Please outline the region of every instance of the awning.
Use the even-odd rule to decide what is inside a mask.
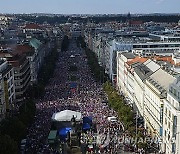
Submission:
[[[52,120],[59,121],[71,121],[72,117],[74,116],[76,121],[78,121],[82,120],[82,114],[79,112],[74,111],[70,110],[63,110],[65,111],[58,112],[53,114],[52,116]]]

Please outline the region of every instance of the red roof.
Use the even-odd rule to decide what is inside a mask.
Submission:
[[[0,52],[0,57],[5,58],[7,58],[7,61],[12,64],[13,67],[17,67],[21,65],[26,59],[25,54],[22,54],[20,55],[16,53],[6,53]]]
[[[171,56],[156,56],[152,58],[155,59],[157,61],[166,61],[174,65],[175,64]]]
[[[14,49],[15,53],[20,54],[31,52],[35,51],[33,50],[35,49],[30,46],[26,44],[24,45],[17,45]]]
[[[134,20],[136,21],[131,20],[129,23],[129,24],[134,25],[142,25],[143,23],[143,21],[138,21]]]
[[[27,24],[25,27],[25,29],[41,29],[41,27],[37,24]]]
[[[127,62],[125,62],[129,65],[130,65],[137,62],[143,63],[148,60],[148,58],[140,57],[138,56],[133,59]]]

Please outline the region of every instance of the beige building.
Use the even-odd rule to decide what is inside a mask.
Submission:
[[[167,92],[169,84],[171,84],[175,79],[174,77],[165,71],[161,69],[159,69],[151,75],[146,81],[145,88],[144,104],[145,108],[144,113],[145,124],[145,128],[149,131],[150,134],[156,138],[159,142],[160,143],[162,142],[163,128],[163,115],[164,99],[166,99]]]
[[[165,72],[164,65],[159,65],[157,60],[167,59],[167,60],[172,62],[170,58],[166,57],[167,58],[157,57],[154,61],[150,59],[146,58],[137,57],[129,59],[123,55],[127,53],[124,53],[117,55],[117,89],[123,92],[124,94],[131,102],[135,107],[135,108],[144,119],[144,125],[149,134],[156,140],[160,147],[160,150],[169,154],[172,153],[179,153],[180,149],[179,143],[180,139],[179,137],[180,129],[180,124],[178,119],[180,118],[179,104],[180,96],[180,90],[179,86],[180,84],[180,80],[176,79],[174,74],[170,74],[168,68]]]
[[[166,153],[167,154],[179,154],[180,152],[180,102],[180,78],[178,75],[177,77],[171,85],[170,83],[170,85],[167,92],[167,97],[164,101],[163,104],[164,102],[163,110],[164,108],[163,119],[163,136],[162,151]]]

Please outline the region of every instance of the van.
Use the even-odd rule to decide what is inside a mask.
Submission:
[[[116,122],[117,120],[118,119],[114,116],[110,117],[107,118],[109,122]]]

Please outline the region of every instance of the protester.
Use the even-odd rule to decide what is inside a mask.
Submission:
[[[38,154],[58,153],[57,149],[52,149],[48,144],[47,138],[51,128],[51,118],[53,113],[61,111],[67,109],[73,110],[81,112],[83,116],[91,116],[93,119],[93,123],[96,127],[96,129],[88,130],[90,131],[81,134],[81,144],[92,145],[89,152],[97,150],[101,153],[118,153],[121,146],[120,144],[123,139],[122,131],[123,127],[119,121],[112,123],[107,120],[108,116],[113,116],[118,117],[118,114],[106,104],[102,102],[104,102],[106,97],[101,84],[95,81],[89,68],[85,54],[83,50],[77,47],[75,42],[70,42],[70,46],[68,51],[60,53],[58,59],[55,70],[53,76],[49,81],[45,89],[45,94],[43,98],[39,99],[36,105],[37,109],[36,115],[34,118],[34,122],[28,130],[27,140],[26,153],[40,153]],[[77,83],[77,87],[72,90],[70,86],[71,81],[69,79],[71,75],[75,75],[78,81],[72,81]],[[77,67],[77,71],[69,72],[69,68],[72,64]],[[70,55],[76,55],[75,57]]]

